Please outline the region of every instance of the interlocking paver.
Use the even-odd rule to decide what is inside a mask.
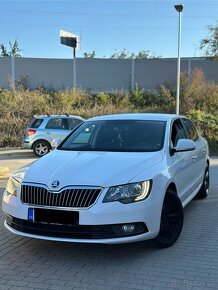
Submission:
[[[73,244],[32,239],[16,236],[7,231],[3,226],[3,214],[0,209],[0,289],[56,289],[60,290],[77,289],[109,290],[124,289],[163,290],[167,289],[192,290],[211,290],[218,289],[218,172],[218,161],[211,168],[213,177],[211,183],[210,196],[205,200],[193,200],[185,209],[185,217],[184,226],[181,237],[173,247],[162,250],[157,249],[148,242],[137,243],[133,244],[115,245]],[[0,186],[0,192],[3,192],[3,180]]]

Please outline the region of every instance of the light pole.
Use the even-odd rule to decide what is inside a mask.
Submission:
[[[73,83],[73,87],[76,88],[76,47],[73,47],[73,77],[74,75]],[[76,41],[76,46],[77,44],[77,39]]]
[[[75,89],[77,84],[76,79],[76,49],[78,45],[78,36],[74,34],[61,30],[60,31],[60,40],[61,44],[68,46],[73,48],[73,86]]]
[[[178,38],[178,52],[177,69],[177,83],[176,100],[176,114],[179,114],[179,110],[180,88],[180,58],[181,40],[181,29],[182,17],[183,5],[181,4],[177,4],[179,5],[174,5],[174,6],[176,10],[179,14],[179,21]]]

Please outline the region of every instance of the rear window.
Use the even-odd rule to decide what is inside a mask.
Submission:
[[[30,125],[30,128],[39,128],[39,127],[42,123],[44,119],[40,119],[34,118],[36,119],[33,119]]]

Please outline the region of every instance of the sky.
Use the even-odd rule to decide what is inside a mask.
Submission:
[[[16,39],[23,50],[22,55],[26,57],[68,58],[72,58],[72,49],[60,44],[59,34],[60,28],[80,36],[80,46],[77,52],[77,57],[82,57],[84,52],[96,51],[96,57],[110,56],[111,54],[124,48],[131,52],[137,52],[143,50],[148,50],[163,57],[177,57],[178,21],[178,12],[176,12],[173,5],[183,3],[184,7],[182,15],[182,36],[181,57],[187,57],[202,56],[198,48],[200,40],[207,35],[206,25],[217,25],[218,15],[218,0],[209,1],[197,0],[170,1],[166,0],[159,1],[135,0],[79,0],[46,1],[41,0],[35,1],[31,0],[21,1],[0,0],[0,43],[7,45],[9,41],[13,42]]]

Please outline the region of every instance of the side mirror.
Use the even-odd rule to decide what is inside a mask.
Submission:
[[[61,143],[62,139],[58,138],[56,138],[52,140],[51,145],[51,149],[53,150],[57,148],[60,143]]]
[[[172,151],[173,153],[178,152],[182,152],[195,150],[196,146],[194,142],[190,139],[179,139],[177,144],[175,148],[172,148]]]

